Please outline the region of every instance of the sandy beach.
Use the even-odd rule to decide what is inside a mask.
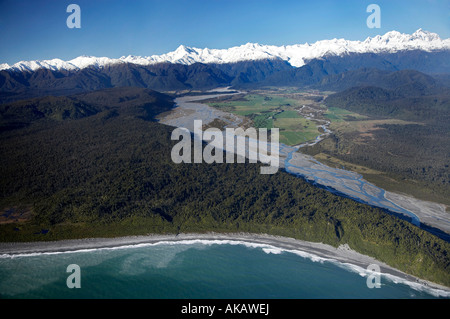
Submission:
[[[0,243],[0,256],[7,257],[5,256],[15,257],[39,253],[54,253],[84,251],[88,250],[113,248],[143,244],[154,244],[164,242],[199,241],[232,241],[237,243],[242,242],[260,245],[266,245],[276,250],[306,253],[312,259],[317,258],[332,262],[338,262],[342,264],[349,264],[354,270],[359,272],[366,270],[369,265],[375,264],[379,266],[382,274],[390,276],[390,280],[414,283],[444,291],[444,295],[450,296],[450,288],[420,279],[402,272],[383,263],[371,257],[358,253],[347,246],[342,245],[337,248],[321,243],[315,243],[298,240],[291,238],[261,234],[239,233],[207,233],[203,234],[189,233],[178,234],[135,236],[112,238],[92,238],[42,242],[12,243]]]

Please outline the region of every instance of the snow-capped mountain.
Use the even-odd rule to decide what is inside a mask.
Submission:
[[[0,64],[0,70],[33,71],[42,68],[53,70],[78,70],[90,67],[99,69],[116,64],[129,63],[140,65],[148,65],[166,62],[167,63],[190,65],[197,62],[209,64],[210,63],[221,64],[255,60],[278,59],[286,61],[294,67],[300,67],[306,64],[310,60],[327,56],[343,56],[350,53],[392,53],[410,50],[422,50],[428,52],[442,50],[450,50],[450,38],[442,40],[438,34],[419,29],[412,34],[404,34],[397,31],[391,31],[381,36],[369,37],[363,41],[353,41],[342,39],[323,40],[310,44],[301,44],[282,46],[263,45],[251,43],[226,49],[191,48],[181,45],[175,51],[160,55],[155,55],[143,57],[139,56],[126,56],[116,59],[104,57],[81,56],[69,61],[58,59],[35,61],[21,61],[11,66],[6,63]]]

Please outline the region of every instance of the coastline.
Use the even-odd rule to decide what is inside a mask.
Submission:
[[[309,258],[315,261],[323,261],[334,262],[344,267],[350,271],[358,272],[361,276],[367,274],[366,270],[369,265],[375,264],[380,267],[380,272],[394,282],[402,282],[419,287],[439,290],[445,297],[450,297],[450,288],[409,275],[371,257],[352,250],[347,246],[342,245],[337,248],[326,244],[303,241],[291,238],[264,234],[242,233],[187,233],[162,235],[158,234],[152,234],[141,236],[132,236],[109,238],[91,238],[41,242],[16,242],[0,243],[0,258],[13,258],[44,254],[74,253],[84,251],[103,249],[129,248],[136,246],[183,242],[188,243],[203,242],[232,243],[236,244],[245,243],[256,245],[267,250],[266,253],[279,253],[284,252],[301,253],[305,258]]]

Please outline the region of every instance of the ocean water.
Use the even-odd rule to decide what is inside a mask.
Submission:
[[[311,255],[300,251],[289,251],[262,244],[222,240],[187,240],[178,242],[162,242],[158,243],[57,253],[40,253],[14,256],[8,255],[0,255],[0,298],[44,298],[49,299],[82,298],[97,299],[109,298],[207,299],[251,299],[356,298],[407,298],[450,298],[450,293],[385,275],[380,277],[381,287],[369,289],[366,282],[368,274],[364,269]],[[67,271],[67,267],[73,264],[79,265],[79,278],[80,288],[68,288],[66,279],[73,274]]]

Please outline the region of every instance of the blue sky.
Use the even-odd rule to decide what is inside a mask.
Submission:
[[[420,28],[437,33],[443,38],[450,38],[450,0],[368,0],[343,0],[339,1],[323,0],[310,1],[296,0],[134,0],[123,1],[109,0],[46,0],[0,0],[0,63],[6,62],[10,64],[25,60],[60,58],[66,61],[81,55],[105,56],[116,58],[125,55],[142,55],[163,54],[174,50],[180,45],[221,49],[253,42],[272,45],[295,44],[334,38],[345,38],[351,40],[358,40],[395,30],[409,34]],[[70,3],[78,4],[81,9],[81,29],[69,29],[65,23],[70,13],[65,12]],[[370,13],[365,12],[370,3],[378,4],[381,9],[381,29],[371,29],[367,27],[366,20]]]

